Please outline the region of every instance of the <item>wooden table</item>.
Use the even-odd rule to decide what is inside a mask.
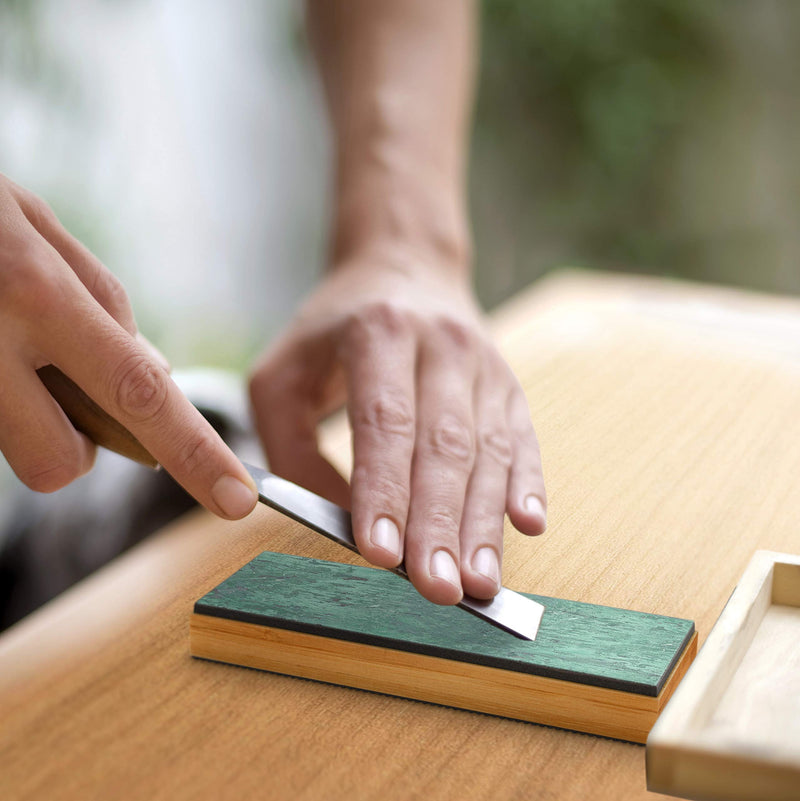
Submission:
[[[199,512],[182,519],[28,618],[0,638],[0,797],[4,799],[361,799],[629,799],[645,797],[644,747],[193,659],[188,654],[188,621],[193,601],[263,549],[350,561],[350,555],[263,507],[242,523],[225,523]],[[504,580],[513,589],[694,619],[704,639],[755,548],[800,552],[800,302],[669,282],[566,272],[553,275],[516,298],[495,316],[497,338],[527,390],[542,445],[550,501],[549,532],[533,542],[507,530]],[[347,440],[333,429],[327,444],[342,459]]]

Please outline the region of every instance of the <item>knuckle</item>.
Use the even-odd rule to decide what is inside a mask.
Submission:
[[[395,338],[409,334],[412,325],[409,313],[390,301],[381,300],[370,303],[352,314],[347,318],[346,327],[348,339],[358,341],[378,335],[389,336]]]
[[[183,446],[179,454],[179,462],[183,470],[188,474],[196,474],[210,464],[214,458],[217,446],[217,436],[210,430],[204,430]]]
[[[460,464],[470,464],[474,457],[474,447],[473,438],[469,428],[464,421],[452,414],[445,414],[431,428],[429,432],[429,445],[433,453],[438,456]]]
[[[413,436],[415,425],[415,416],[409,400],[400,393],[385,392],[368,401],[354,416],[353,426],[371,431],[381,435],[396,435],[408,438]]]
[[[115,373],[113,380],[117,405],[127,415],[139,422],[147,422],[158,418],[162,413],[166,405],[168,396],[168,378],[166,373],[146,357],[137,353],[125,359]]]
[[[452,506],[446,503],[439,502],[430,508],[426,517],[426,523],[432,530],[446,534],[458,533],[460,527],[461,517],[459,511]]]
[[[130,305],[128,295],[123,285],[111,272],[104,268],[97,268],[91,286],[87,287],[94,298],[110,313],[115,317],[121,312],[126,312]]]
[[[476,349],[476,334],[470,326],[463,322],[448,316],[440,316],[434,322],[434,328],[437,335],[452,348],[460,352],[468,352]]]
[[[47,266],[47,259],[44,250],[37,241],[25,238],[17,242],[3,254],[3,263],[0,272],[0,294],[4,306],[19,313],[39,312],[47,308],[54,300],[56,285],[51,271]]]
[[[365,494],[370,498],[370,502],[393,509],[403,509],[403,515],[408,507],[410,495],[407,477],[404,479],[396,475],[392,475],[385,471],[376,471],[363,464],[353,470],[353,485],[366,490]]]
[[[33,226],[38,229],[59,224],[57,216],[48,203],[37,195],[27,190],[22,190],[20,196],[21,206],[25,215]]]
[[[511,465],[513,452],[511,440],[507,432],[504,428],[494,427],[489,427],[480,429],[477,436],[478,444],[478,450],[487,455],[502,466],[507,467]]]
[[[255,409],[266,408],[286,402],[295,394],[301,383],[304,372],[305,366],[300,359],[287,362],[286,358],[278,358],[271,356],[260,361],[249,376],[249,395],[251,403]]]

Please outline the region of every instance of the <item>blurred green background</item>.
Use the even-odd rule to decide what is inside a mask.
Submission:
[[[328,169],[325,122],[304,38],[300,2],[180,0],[0,0],[0,170],[45,196],[68,226],[119,274],[131,292],[141,325],[177,365],[200,363],[244,369],[259,349],[280,330],[320,269],[324,256]],[[471,161],[471,202],[476,248],[476,282],[482,302],[490,308],[546,271],[561,265],[652,273],[788,293],[800,293],[800,159],[796,153],[800,120],[800,4],[786,0],[647,0],[495,0],[482,4],[482,59]]]
[[[800,3],[732,0],[571,0],[567,3],[538,0],[497,0],[483,4],[483,61],[474,140],[472,195],[481,296],[490,305],[553,265],[566,263],[588,267],[652,273],[792,293],[800,292],[800,92]]]

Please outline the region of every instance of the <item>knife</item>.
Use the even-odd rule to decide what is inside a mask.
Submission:
[[[352,551],[358,552],[352,531],[351,516],[346,510],[307,490],[258,467],[243,463],[256,484],[260,501]],[[53,365],[38,369],[39,377],[62,408],[74,426],[100,445],[151,467],[157,466],[156,460],[121,423],[109,415],[66,376]],[[544,610],[544,605],[502,586],[492,600],[482,600],[465,595],[457,606],[501,629],[525,640],[535,640]],[[408,574],[401,565],[391,570],[408,581]]]

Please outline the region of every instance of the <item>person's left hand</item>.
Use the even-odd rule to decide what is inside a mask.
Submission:
[[[257,428],[273,471],[352,510],[354,535],[361,554],[376,566],[393,567],[404,561],[409,577],[423,596],[441,605],[459,602],[463,592],[478,598],[492,598],[501,586],[504,511],[519,531],[534,536],[545,529],[545,494],[538,446],[522,388],[485,333],[482,317],[463,276],[428,266],[362,255],[330,272],[305,304],[283,337],[264,355],[251,377],[251,395]],[[352,488],[318,451],[316,428],[320,420],[345,400],[353,431]]]

